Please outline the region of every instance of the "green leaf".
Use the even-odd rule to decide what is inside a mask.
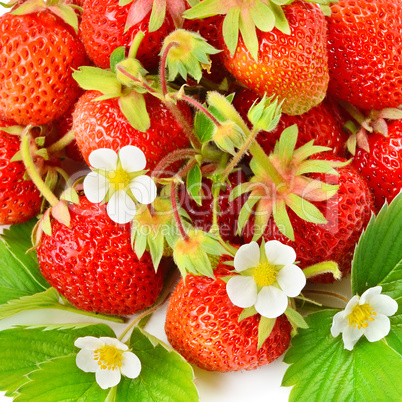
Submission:
[[[66,327],[60,326],[54,328],[38,327],[32,328],[24,326],[11,329],[4,330],[0,332],[0,390],[7,391],[6,396],[12,396],[24,384],[29,381],[27,375],[33,371],[37,370],[39,364],[58,357],[65,356],[75,353],[77,350],[74,346],[74,342],[78,337],[85,336],[94,336],[98,337],[103,336],[115,337],[114,332],[107,326],[103,324],[94,325],[88,324],[82,324],[75,327],[71,325]]]
[[[156,234],[150,236],[152,237],[148,239],[148,242],[151,256],[155,272],[157,271],[164,252],[165,240],[163,233],[160,231]]]
[[[301,218],[306,221],[311,222],[318,224],[323,224],[328,223],[324,216],[318,208],[314,205],[308,201],[295,194],[290,193],[286,198],[286,203],[290,209],[291,209]]]
[[[283,33],[289,35],[291,34],[289,23],[286,18],[284,12],[281,7],[271,2],[270,6],[275,16],[275,27]]]
[[[61,401],[59,400],[102,402],[105,400],[110,390],[102,390],[96,382],[94,373],[86,373],[78,368],[75,361],[76,355],[74,354],[69,356],[59,357],[40,364],[38,370],[32,372],[28,375],[29,381],[22,385],[18,390],[19,395],[14,400],[19,402],[48,401]]]
[[[23,311],[31,310],[43,308],[49,308],[58,304],[59,296],[58,292],[54,288],[50,288],[43,292],[38,293],[31,295],[21,297],[17,299],[11,300],[4,304],[0,305],[0,320],[7,318],[11,316],[19,313]]]
[[[239,26],[242,37],[245,45],[255,61],[258,62],[259,43],[256,30],[255,25],[251,17],[250,12],[243,9],[241,14]]]
[[[110,57],[110,67],[112,72],[116,73],[116,65],[123,61],[126,57],[126,50],[124,46],[120,46],[113,51]]]
[[[187,187],[187,191],[190,196],[198,205],[202,205],[202,197],[200,193],[202,184],[202,173],[199,165],[197,163],[190,171],[187,176],[187,179],[186,183]]]
[[[289,165],[292,159],[294,150],[296,145],[298,134],[298,128],[296,124],[286,128],[282,132],[279,141],[278,146],[279,160],[283,161],[284,165]]]
[[[63,4],[58,4],[54,6],[49,6],[49,9],[55,14],[63,20],[64,22],[72,27],[77,34],[78,32],[78,26],[79,24],[78,17],[75,11],[71,6]]]
[[[133,128],[139,131],[144,132],[148,130],[150,126],[150,119],[149,115],[147,111],[146,104],[144,97],[140,94],[133,90],[127,95],[125,95],[119,98],[120,107],[122,112],[129,122]]]
[[[389,333],[386,339],[389,346],[402,356],[402,297],[399,297],[397,301],[398,303],[398,309],[397,313],[390,317],[391,328]]]
[[[238,320],[239,322],[245,319],[255,315],[258,314],[258,313],[254,306],[251,307],[243,309],[239,316]],[[233,276],[229,276],[225,278],[227,278],[227,282]],[[219,278],[222,279],[222,278],[223,277]]]
[[[276,320],[276,318],[267,318],[261,315],[258,328],[258,342],[257,349],[260,349],[263,344],[270,335],[275,324]]]
[[[194,125],[195,131],[201,143],[204,143],[212,140],[212,139],[216,125],[203,113],[199,112],[195,115],[194,121]]]
[[[306,319],[309,328],[300,330],[299,334],[292,339],[292,346],[285,355],[284,362],[291,365],[287,370],[282,382],[282,386],[293,386],[290,395],[290,401],[307,401],[311,402],[332,401],[387,401],[400,400],[400,381],[402,370],[400,356],[382,341],[370,343],[363,337],[355,346],[352,352],[345,349],[341,337],[333,338],[330,331],[335,310],[327,310],[309,315]]]
[[[288,307],[284,313],[294,328],[308,328],[308,326],[305,320],[302,315],[295,310],[289,307]]]
[[[135,379],[131,380],[127,378],[123,378],[117,389],[116,402],[161,401],[170,402],[195,402],[199,400],[198,394],[195,386],[193,382],[194,376],[192,368],[177,352],[166,349],[160,342],[155,345],[155,339],[150,339],[147,333],[137,327],[133,331],[130,341],[130,347],[132,351],[140,359],[142,367],[140,375]]]
[[[293,228],[287,211],[286,204],[283,202],[277,202],[276,207],[273,208],[273,217],[276,224],[280,232],[293,241],[295,240]]]
[[[236,50],[237,44],[238,44],[239,30],[240,12],[240,8],[236,7],[232,7],[228,12],[228,13],[224,19],[222,26],[222,32],[225,42],[226,46],[227,46],[230,53],[233,56]]]
[[[44,290],[50,286],[42,276],[39,269],[36,253],[33,251],[26,253],[31,246],[30,234],[37,220],[33,220],[28,223],[10,226],[10,229],[5,229],[3,234],[0,237],[0,305],[8,301],[17,298],[30,295]]]
[[[250,9],[251,16],[253,21],[258,29],[264,32],[269,32],[274,28],[275,24],[275,18],[274,14],[270,8],[265,4],[258,0]]]
[[[377,217],[372,217],[364,233],[361,237],[356,248],[352,264],[352,293],[360,295],[367,289],[381,284],[384,293],[394,298],[402,296],[401,292],[402,286],[402,224],[402,192],[392,201],[390,205],[384,205]]]
[[[96,90],[106,95],[111,95],[117,97],[121,95],[121,84],[116,77],[116,75],[114,72],[96,67],[88,66],[81,66],[78,70],[74,71],[72,75],[77,82],[80,86],[82,88],[86,90]]]

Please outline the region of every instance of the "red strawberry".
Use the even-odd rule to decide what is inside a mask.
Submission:
[[[164,22],[158,30],[150,33],[148,28],[150,13],[140,22],[131,27],[124,33],[129,9],[131,5],[119,6],[119,0],[96,0],[85,2],[82,17],[81,27],[80,25],[82,39],[89,57],[96,65],[102,68],[109,68],[109,58],[112,53],[117,47],[124,46],[129,47],[138,31],[142,31],[145,35],[136,56],[147,70],[151,71],[158,67],[159,63],[159,53],[162,47],[163,39],[171,32],[175,29],[172,18],[167,14]]]
[[[26,171],[23,161],[11,162],[11,160],[20,149],[20,140],[18,136],[5,133],[4,131],[0,131],[0,225],[5,225],[25,222],[36,216],[40,211],[42,201],[40,192],[32,181],[23,179]],[[0,126],[3,127],[11,125],[0,121]]]
[[[386,200],[389,204],[402,188],[402,120],[398,120],[388,124],[388,137],[378,133],[367,134],[369,150],[368,152],[361,148],[357,148],[352,164],[366,181],[373,195],[376,210],[379,211]]]
[[[57,16],[46,10],[21,16],[6,14],[0,18],[0,107],[4,115],[22,125],[30,124],[43,125],[62,115],[77,98],[81,90],[72,77],[72,72],[86,61],[85,49],[72,28],[65,23]]]
[[[93,150],[100,148],[110,148],[118,152],[124,145],[135,145],[143,151],[147,159],[147,168],[153,169],[162,158],[175,149],[185,148],[189,146],[189,141],[181,126],[177,122],[167,108],[155,97],[145,94],[146,106],[151,119],[151,127],[145,132],[137,131],[131,126],[121,111],[116,98],[99,101],[92,101],[102,93],[95,91],[88,91],[77,101],[73,117],[73,129],[75,133],[78,146],[88,164],[88,157]],[[180,110],[189,121],[191,118],[191,112],[187,104],[180,104]]]
[[[314,139],[314,145],[326,146],[332,148],[332,153],[339,156],[344,156],[345,152],[345,143],[347,139],[347,135],[342,128],[343,123],[337,106],[328,97],[324,101],[304,114],[293,116],[282,114],[280,121],[275,129],[269,132],[263,131],[258,134],[257,140],[267,154],[273,151],[275,144],[279,139],[282,132],[285,128],[297,124],[299,132],[296,148]],[[248,122],[247,115],[248,111],[253,104],[259,97],[256,93],[248,89],[242,88],[236,92],[233,102],[233,104],[242,116],[244,120]]]
[[[326,22],[323,14],[317,5],[301,1],[297,1],[283,7],[283,11],[289,23],[290,35],[283,33],[276,28],[269,32],[263,32],[257,29],[259,53],[257,62],[245,45],[244,38],[240,36],[234,55],[232,56],[223,39],[220,47],[223,51],[222,56],[227,70],[248,87],[262,96],[266,93],[269,97],[275,95],[281,100],[284,100],[283,112],[290,115],[302,114],[318,104],[324,99],[329,80],[327,60],[326,39]]]
[[[119,225],[115,223],[108,217],[105,204],[92,204],[85,197],[81,196],[79,205],[72,205],[70,209],[71,221],[70,228],[52,219],[52,236],[44,235],[37,249],[41,272],[49,283],[59,291],[71,303],[83,310],[116,315],[129,315],[150,306],[156,301],[163,284],[163,268],[155,272],[150,255],[146,251],[140,261],[135,254],[130,243],[130,230],[129,225]]]
[[[330,76],[329,91],[333,95],[364,109],[371,110],[371,109],[380,110],[386,107],[396,107],[402,103],[402,79],[401,75],[402,63],[402,4],[400,0],[340,0],[335,4],[331,5],[332,16],[327,18],[328,24],[328,48]]]
[[[337,169],[340,176],[317,174],[310,174],[311,177],[329,184],[339,184],[338,193],[326,201],[314,202],[314,204],[321,212],[327,220],[327,224],[318,224],[307,222],[299,217],[292,211],[287,211],[294,230],[295,241],[292,241],[281,233],[271,217],[263,236],[265,240],[277,240],[294,248],[297,254],[298,266],[304,268],[323,261],[330,260],[337,262],[341,271],[345,276],[350,270],[354,248],[362,232],[368,223],[373,209],[373,203],[369,188],[364,180],[352,166],[348,165]],[[314,282],[334,282],[333,274],[324,274],[313,278]],[[251,241],[254,230],[251,223],[243,233],[246,242]],[[315,158],[319,159],[345,161],[344,159],[335,157],[327,154]]]
[[[236,241],[236,231],[237,229],[236,222],[241,209],[244,203],[245,196],[239,197],[230,203],[228,199],[231,192],[236,186],[246,181],[245,175],[240,169],[229,176],[230,184],[226,188],[222,188],[219,198],[219,209],[218,222],[221,236],[226,241],[232,242]],[[186,210],[193,221],[194,227],[201,229],[208,232],[212,225],[213,205],[212,184],[211,180],[204,178],[202,184],[202,195],[203,193],[202,205],[200,206],[188,195],[187,191],[183,188],[179,196],[182,207]]]
[[[226,283],[218,278],[230,275],[231,271],[227,265],[219,264],[215,272],[217,280],[201,276],[187,275],[185,281],[181,280],[170,298],[166,317],[165,330],[170,344],[187,360],[206,370],[224,372],[242,370],[251,370],[270,363],[276,359],[289,347],[291,326],[285,316],[278,317],[270,335],[259,350],[257,350],[258,327],[259,319],[258,314],[238,322],[242,309],[233,305],[226,292]]]

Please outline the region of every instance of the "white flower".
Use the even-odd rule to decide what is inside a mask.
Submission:
[[[143,174],[146,164],[145,154],[138,147],[132,146],[126,146],[121,148],[118,154],[110,149],[104,148],[98,149],[92,152],[89,157],[89,161],[94,171],[90,173],[85,177],[83,185],[85,194],[89,201],[93,203],[108,202],[107,208],[107,212],[111,219],[116,222],[122,224],[126,223],[133,219],[136,213],[136,202],[143,204],[149,204],[154,200],[157,194],[156,186],[153,180],[148,176]]]
[[[231,277],[227,284],[227,292],[230,299],[234,305],[244,308],[248,308],[254,306],[257,312],[262,316],[269,318],[275,318],[284,313],[288,305],[288,297],[294,297],[298,296],[306,283],[306,277],[300,268],[293,264],[296,259],[296,254],[293,248],[274,240],[268,242],[260,248],[256,242],[252,242],[241,246],[237,252],[234,259],[234,266],[237,272],[241,274]]]
[[[394,315],[398,308],[397,302],[387,295],[381,295],[382,286],[376,286],[365,291],[360,297],[356,295],[349,301],[344,311],[339,312],[334,316],[331,330],[331,334],[336,338],[341,332],[345,349],[352,350],[354,346],[361,336],[365,335],[369,342],[375,342],[385,337],[390,332],[390,321],[388,316]]]
[[[102,389],[110,388],[116,386],[121,381],[121,374],[129,378],[133,379],[139,376],[141,369],[141,363],[137,356],[133,353],[128,351],[128,346],[114,338],[104,337],[97,338],[90,336],[78,338],[74,343],[75,346],[81,349],[76,356],[77,367],[85,372],[94,372],[96,381]]]

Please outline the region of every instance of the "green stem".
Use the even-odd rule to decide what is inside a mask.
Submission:
[[[31,126],[28,126],[22,135],[21,142],[21,155],[28,174],[33,182],[39,190],[44,198],[48,201],[51,206],[53,207],[58,204],[59,200],[50,190],[46,185],[37,171],[33,160],[30,151],[30,147],[31,137],[28,133]]]
[[[187,95],[183,95],[182,94],[181,99],[185,101],[195,108],[197,109],[206,115],[215,125],[219,127],[221,124],[205,106],[191,97]]]
[[[64,311],[70,312],[100,319],[118,323],[124,323],[125,319],[120,317],[108,315],[97,313],[81,310],[78,309],[74,307],[65,305],[58,303],[56,305],[47,307],[45,308],[53,308]]]
[[[347,304],[349,301],[348,299],[341,295],[337,293],[319,290],[305,290],[301,293],[306,293],[315,294],[337,298],[341,300]]]
[[[47,151],[49,155],[53,154],[63,149],[68,145],[74,140],[75,140],[75,136],[73,130],[70,130],[69,132],[56,142],[51,145],[47,148]]]
[[[160,161],[152,172],[150,177],[158,178],[164,171],[167,167],[174,163],[184,159],[189,159],[198,154],[192,147],[187,149],[181,149],[173,151],[166,156]]]
[[[135,36],[129,50],[128,57],[128,58],[132,58],[135,59],[138,51],[138,49],[142,41],[145,36],[144,32],[140,31],[138,31],[138,32]]]

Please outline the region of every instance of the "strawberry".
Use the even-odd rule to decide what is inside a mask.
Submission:
[[[338,111],[338,106],[327,97],[323,102],[301,115],[293,116],[282,114],[281,118],[275,129],[269,132],[261,131],[258,135],[257,140],[267,154],[273,151],[275,144],[279,139],[280,135],[285,128],[297,123],[299,132],[296,148],[314,139],[314,144],[325,146],[332,148],[331,153],[340,156],[344,156],[345,152],[345,144],[347,137],[346,133],[342,130],[342,120]],[[233,104],[245,121],[248,122],[247,115],[248,111],[254,102],[258,100],[259,96],[254,92],[246,88],[242,88],[237,91],[233,101]]]
[[[52,218],[52,236],[44,234],[37,249],[40,268],[42,273],[48,282],[60,292],[67,300],[78,308],[83,310],[116,315],[129,315],[150,306],[155,302],[162,288],[163,282],[163,269],[159,269],[156,274],[149,253],[145,252],[142,258],[138,259],[131,246],[129,224],[119,226],[108,217],[105,204],[91,204],[85,196],[81,196],[79,205],[71,205],[70,212],[71,222],[69,228]]]
[[[184,358],[205,370],[223,372],[243,370],[251,370],[270,363],[276,359],[289,347],[291,326],[284,314],[277,318],[271,334],[263,344],[261,348],[257,350],[257,346],[259,315],[255,315],[239,321],[242,309],[232,304],[226,292],[226,283],[219,277],[231,275],[230,269],[222,260],[215,272],[216,279],[188,274],[185,280],[180,280],[169,301],[166,318],[165,331],[169,342]]]
[[[257,4],[250,5],[250,1],[228,1],[223,4],[217,0],[202,1],[183,15],[187,18],[202,18],[212,15],[215,8],[217,14],[227,14],[219,34],[224,65],[229,72],[242,83],[260,95],[277,96],[280,100],[284,100],[283,112],[292,115],[301,114],[320,103],[325,96],[329,80],[326,44],[326,21],[323,13],[317,5],[301,1],[291,1],[282,8],[271,2],[266,6],[257,8]]]
[[[126,145],[135,145],[143,151],[147,159],[147,167],[153,169],[160,160],[173,150],[189,146],[189,141],[181,126],[176,121],[167,108],[157,99],[145,93],[146,106],[151,119],[150,128],[144,132],[136,130],[131,126],[121,111],[116,98],[99,101],[92,101],[102,94],[96,91],[88,91],[77,101],[73,117],[73,129],[75,133],[78,146],[84,158],[88,162],[89,155],[94,150],[100,148],[111,148],[117,152],[120,148]],[[191,112],[187,104],[179,104],[180,110],[187,119],[191,120]]]
[[[4,131],[0,131],[0,224],[5,225],[25,222],[36,216],[40,211],[42,201],[40,192],[32,181],[24,178],[26,171],[25,167],[22,161],[11,162],[11,160],[20,149],[20,140],[18,136],[5,133]],[[11,125],[4,122],[0,121],[0,128]]]
[[[294,230],[294,240],[292,241],[282,233],[271,217],[263,236],[265,240],[277,240],[294,248],[297,254],[298,266],[304,268],[326,260],[331,260],[337,262],[343,275],[350,272],[353,253],[356,244],[362,232],[368,223],[374,207],[370,191],[366,183],[356,170],[356,169],[349,165],[337,168],[339,176],[321,174],[315,173],[310,175],[311,178],[318,179],[328,184],[339,185],[337,193],[327,200],[313,203],[328,221],[323,225],[305,221],[289,209],[288,214]],[[328,273],[312,278],[316,282],[334,282],[333,276]],[[243,232],[246,242],[251,240],[254,230],[252,222]],[[315,156],[317,160],[347,161],[345,159],[328,155]]]
[[[245,197],[240,197],[231,202],[228,200],[230,192],[238,185],[246,181],[245,174],[240,170],[229,175],[229,183],[220,190],[219,200],[218,223],[221,236],[225,241],[234,242],[239,240],[236,236],[236,223],[239,213],[244,202]],[[201,191],[203,195],[202,204],[198,205],[193,199],[191,199],[187,192],[183,189],[179,196],[181,206],[186,210],[193,222],[195,228],[208,232],[212,225],[213,206],[212,181],[209,179],[203,178],[202,187]]]
[[[171,17],[167,12],[164,22],[157,31],[150,32],[149,29],[150,12],[140,21],[125,31],[126,22],[130,8],[130,4],[123,6],[119,6],[119,0],[96,0],[92,1],[86,1],[83,8],[82,21],[80,27],[82,40],[88,55],[93,62],[98,66],[102,68],[109,68],[109,59],[111,54],[117,47],[124,46],[129,47],[137,33],[141,30],[145,35],[138,50],[137,57],[146,69],[151,71],[157,68],[159,64],[159,53],[161,49],[163,40],[168,34],[174,30],[174,25]]]
[[[23,125],[33,124],[40,125],[46,124],[62,115],[76,99],[79,95],[81,89],[72,77],[73,70],[86,62],[85,48],[71,27],[60,18],[46,10],[23,15],[4,14],[0,19],[0,107],[4,115],[18,124]]]
[[[401,76],[402,62],[402,3],[398,0],[340,0],[335,4],[331,5],[332,16],[327,18],[328,24],[328,47],[330,79],[329,88],[329,93],[360,108],[380,110],[386,107],[396,107],[402,103],[402,80]]]
[[[358,171],[366,181],[373,195],[376,211],[380,210],[386,200],[389,204],[402,188],[402,120],[397,120],[388,124],[388,135],[385,136],[379,133],[372,133],[367,135],[369,151],[367,151],[362,148],[357,148],[351,165],[358,170]]]

